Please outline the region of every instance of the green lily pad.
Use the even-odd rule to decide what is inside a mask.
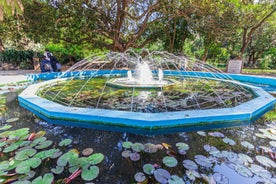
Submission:
[[[59,146],[67,146],[71,144],[72,142],[72,140],[70,139],[66,139],[62,140],[59,144]]]
[[[127,149],[131,148],[132,144],[132,142],[130,142],[126,141],[128,142],[123,142],[122,146]]]
[[[19,148],[19,144],[13,144],[9,146],[4,149],[3,152],[6,153],[14,151],[18,149]]]
[[[101,153],[94,153],[96,154],[92,154],[92,155],[88,157],[88,160],[91,162],[89,163],[95,165],[100,163],[100,161],[101,163],[104,158],[104,155]]]
[[[47,138],[45,137],[41,137],[34,139],[31,145],[32,146],[36,146],[38,144],[43,142],[47,140]]]
[[[132,147],[133,151],[140,152],[144,150],[145,148],[145,146],[143,144],[139,143],[134,143],[133,145],[132,143],[131,149]]]
[[[75,151],[71,150],[69,152],[65,153],[58,158],[57,163],[58,166],[66,166],[69,161],[69,160],[73,160],[78,158],[78,155]]]
[[[38,149],[44,149],[52,145],[53,141],[49,140],[42,142],[41,142],[34,148]]]
[[[166,170],[164,169],[156,169],[154,172],[154,176],[157,182],[162,183],[168,183],[168,181],[171,177],[170,173]]]
[[[176,175],[172,175],[170,179],[168,180],[168,184],[185,184],[185,181],[184,183],[183,179]]]
[[[14,136],[19,136],[20,137],[27,136],[29,133],[29,128],[20,128],[22,129],[15,130],[13,133]]]
[[[132,161],[136,161],[140,160],[140,154],[136,152],[132,152],[134,153],[130,153],[130,157],[129,157]]]
[[[257,155],[256,158],[257,161],[261,164],[267,167],[271,167],[276,168],[276,163],[270,159],[264,156]]]
[[[51,173],[47,173],[42,176],[44,177],[40,176],[36,178],[32,181],[32,184],[51,184],[54,180],[54,175]]]
[[[9,161],[3,161],[1,162],[0,163],[0,171],[4,171],[8,169],[9,167]]]
[[[131,153],[133,153],[129,150],[124,150],[126,151],[123,151],[121,155],[125,158],[131,157],[130,156]]]
[[[143,146],[145,146],[144,151],[148,153],[154,153],[158,150],[157,149],[156,145],[155,145],[151,143],[147,143]]]
[[[228,184],[229,183],[229,179],[227,177],[220,173],[215,173],[213,176],[214,180],[215,178],[216,183],[223,184]]]
[[[143,167],[144,174],[145,173],[149,175],[152,175],[155,169],[153,165],[151,164],[145,164]]]
[[[24,161],[19,164],[18,165],[16,168],[16,173],[20,174],[24,174],[30,172],[30,169],[33,168],[35,169],[36,168],[41,164],[41,159],[37,158],[31,158],[29,159]]]
[[[197,170],[198,168],[197,164],[193,161],[191,160],[184,160],[183,163],[183,165],[186,169],[191,170]]]
[[[16,153],[15,158],[16,160],[20,160],[22,161],[27,159],[31,157],[36,154],[37,151],[36,150],[31,148],[26,148],[28,149],[24,149]]]
[[[19,120],[19,118],[11,118],[5,121],[8,123],[10,123],[15,122]]]
[[[238,156],[239,160],[241,160],[244,164],[253,163],[253,162],[252,158],[247,155],[243,154],[244,153],[239,153]]]
[[[241,144],[242,146],[251,150],[253,150],[254,149],[254,145],[253,145],[250,143],[246,141],[242,141]]]
[[[59,149],[53,148],[49,150],[46,150],[45,152],[45,156],[53,159],[58,158],[62,153]]]
[[[197,131],[197,135],[198,134],[202,136],[206,136],[207,135],[206,132],[202,131]]]
[[[224,142],[232,146],[233,146],[237,143],[235,141],[229,138],[225,137],[224,139],[223,137],[223,142]]]
[[[193,170],[186,170],[185,172],[187,177],[191,180],[194,181],[197,179],[195,178],[200,178],[201,177],[199,173],[197,171]]]
[[[261,166],[255,164],[251,164],[249,168],[253,173],[260,177],[269,179],[270,178],[272,177],[272,173],[265,169]]]
[[[225,135],[220,132],[210,132],[207,134],[214,137],[218,137],[223,138],[224,136]]]
[[[144,173],[140,172],[136,173],[134,177],[135,181],[139,183],[143,183],[146,179],[146,177]]]
[[[24,181],[32,179],[35,175],[37,173],[35,171],[31,171],[27,173],[25,173],[25,174],[20,176],[19,179],[19,180],[23,180]]]
[[[175,167],[178,163],[178,162],[175,158],[170,156],[167,156],[163,158],[163,163],[168,167]]]
[[[60,174],[64,171],[64,167],[60,166],[56,166],[56,167],[51,169],[51,173],[52,172],[55,174]]]
[[[213,164],[212,163],[206,156],[202,155],[196,155],[195,158],[196,163],[200,165],[200,166],[207,167],[212,167]]]
[[[234,169],[236,169],[234,170],[242,176],[247,177],[252,177],[253,175],[253,173],[246,167],[242,165],[238,165],[240,164],[236,165],[235,165]]]
[[[178,149],[179,154],[183,155],[187,153],[185,152],[189,149],[189,145],[185,143],[179,142],[177,143],[176,144],[176,145]]]
[[[11,125],[5,125],[1,127],[0,126],[0,130],[7,130],[11,128],[13,126]]]
[[[26,180],[27,181],[24,180],[22,181],[16,181],[12,183],[15,184],[31,184],[31,182]]]
[[[90,169],[86,169],[82,170],[81,176],[83,180],[88,181],[90,181],[96,178],[99,174],[99,168],[96,166],[92,166],[90,167],[88,168]]]
[[[269,144],[274,147],[276,148],[276,141],[270,141]]]

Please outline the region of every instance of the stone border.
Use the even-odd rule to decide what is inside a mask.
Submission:
[[[241,124],[243,122],[249,122],[256,119],[273,108],[276,102],[275,98],[260,88],[232,81],[235,83],[251,88],[257,97],[249,101],[235,107],[231,108],[200,110],[192,110],[172,112],[156,113],[144,113],[99,109],[84,108],[74,107],[70,107],[59,104],[37,96],[36,92],[42,85],[46,85],[63,79],[55,79],[31,85],[20,94],[18,98],[20,105],[46,120],[50,122],[72,126],[94,127],[95,126],[104,129],[106,126],[110,126],[112,130],[128,128],[136,132],[137,132],[137,128],[151,132],[158,131],[170,131],[167,129],[188,128],[200,126],[201,128],[205,126],[212,128],[219,126],[222,127],[229,123],[233,125]],[[96,76],[103,75],[110,75],[110,72],[104,71],[87,71],[76,77],[84,75]],[[203,75],[199,73],[193,72],[193,77],[205,77],[209,78],[219,74],[205,73]],[[165,75],[185,75],[183,72],[167,71],[166,70]],[[127,71],[120,71],[112,71],[111,75],[123,74]],[[75,76],[72,74],[67,74],[65,75]],[[50,77],[44,74],[40,74],[40,75]]]

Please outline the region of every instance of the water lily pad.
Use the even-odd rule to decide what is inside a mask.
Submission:
[[[201,176],[197,171],[193,170],[186,170],[185,172],[187,177],[191,180],[193,181],[197,179],[195,178],[200,178]]]
[[[177,143],[176,144],[176,145],[178,149],[179,154],[183,155],[187,153],[185,152],[189,149],[189,145],[185,143],[179,142]]]
[[[0,148],[6,146],[8,144],[5,142],[0,142]]]
[[[242,141],[241,144],[242,146],[251,150],[254,149],[254,145],[253,145],[250,143],[246,141]]]
[[[158,182],[163,184],[164,183],[168,183],[168,181],[171,177],[170,173],[166,170],[164,169],[156,169],[154,172],[154,176],[157,181]]]
[[[270,159],[264,156],[257,155],[256,158],[257,161],[261,164],[267,167],[271,167],[276,168],[276,163]]]
[[[274,147],[276,148],[276,141],[270,141],[269,144]]]
[[[38,149],[44,149],[52,145],[53,141],[49,140],[42,142],[41,142],[34,148]]]
[[[32,146],[36,146],[38,144],[43,142],[47,140],[47,138],[45,137],[41,137],[34,139],[31,145]]]
[[[235,153],[231,151],[223,151],[221,152],[223,156],[229,160],[230,162],[234,162],[238,159],[238,155]]]
[[[9,146],[4,149],[3,152],[6,153],[14,151],[18,149],[19,148],[19,144],[13,144]]]
[[[268,179],[272,177],[272,173],[265,169],[261,166],[255,164],[251,164],[249,168],[253,173],[260,177],[264,178],[268,178]]]
[[[140,172],[139,172],[135,174],[134,178],[136,182],[141,183],[146,180],[146,177],[144,173]]]
[[[132,152],[134,153],[130,153],[130,157],[129,157],[132,161],[136,161],[140,160],[140,154],[136,152]]]
[[[240,160],[244,163],[242,164],[252,163],[253,163],[253,162],[252,158],[247,155],[243,154],[244,153],[239,153],[238,156],[239,160]]]
[[[154,153],[158,150],[157,149],[156,145],[149,143],[147,143],[143,146],[145,146],[144,151],[148,153]]]
[[[223,138],[224,136],[225,135],[220,132],[209,132],[208,135],[215,137],[219,137]]]
[[[29,133],[29,128],[20,128],[22,129],[18,129],[13,132],[13,135],[16,136],[22,137],[28,135]]]
[[[145,164],[143,167],[144,174],[145,173],[149,175],[152,175],[155,169],[153,165],[151,164]]]
[[[57,163],[58,166],[66,166],[69,161],[69,160],[73,160],[79,157],[78,156],[78,155],[75,151],[71,150],[69,152],[65,153],[58,158]]]
[[[140,152],[144,150],[145,148],[145,146],[143,144],[139,143],[134,143],[134,145],[133,143],[131,147],[134,151],[139,152]]]
[[[131,148],[132,144],[132,142],[130,142],[126,141],[128,142],[123,142],[122,146],[127,149]]]
[[[11,128],[13,126],[11,125],[5,125],[1,127],[0,126],[0,130],[7,130]]]
[[[184,183],[183,179],[176,175],[172,175],[170,179],[168,181],[169,184],[185,184],[185,181]]]
[[[207,135],[206,132],[202,131],[197,131],[197,135],[198,134],[202,136],[206,136]]]
[[[53,149],[47,150],[45,152],[45,156],[53,159],[58,158],[62,153],[59,149],[55,148],[51,148]]]
[[[92,155],[88,157],[88,160],[91,162],[89,163],[95,165],[101,162],[102,162],[103,158],[104,160],[104,155],[101,153],[96,153],[92,154]]]
[[[19,120],[19,118],[9,118],[11,119],[7,119],[6,122],[9,123],[15,122]]]
[[[9,167],[9,161],[3,161],[1,162],[0,163],[0,171],[4,171],[8,169]]]
[[[16,153],[15,158],[17,160],[25,160],[31,157],[36,154],[37,151],[36,150],[31,148],[26,148],[28,149],[24,149]]]
[[[99,174],[99,168],[96,166],[91,166],[87,169],[82,170],[81,176],[83,180],[88,181],[90,181],[96,178]]]
[[[70,139],[66,139],[62,140],[60,143],[59,141],[59,146],[67,146],[71,144],[72,142],[72,140]]]
[[[163,158],[163,163],[168,167],[175,167],[178,163],[178,162],[175,158],[170,156],[167,156]]]
[[[246,167],[242,165],[239,164],[234,166],[236,167],[234,168],[236,172],[240,174],[241,176],[248,177],[252,177],[253,175],[251,171]]]
[[[198,168],[197,164],[193,161],[191,160],[184,160],[183,163],[183,165],[186,169],[191,170],[197,170]]]
[[[22,181],[16,181],[11,183],[16,184],[31,184],[31,182],[26,180],[27,181],[24,180]]]
[[[133,153],[129,150],[124,150],[126,151],[123,151],[121,155],[125,158],[131,157],[130,156],[131,153]]]
[[[233,146],[237,143],[235,141],[229,138],[225,137],[224,139],[223,137],[223,142],[224,142],[232,146]]]
[[[35,169],[36,168],[41,164],[41,159],[37,158],[31,158],[29,159],[24,161],[19,164],[18,165],[16,168],[16,173],[22,174],[30,172],[30,169],[33,168]]]
[[[51,173],[52,172],[55,174],[60,174],[64,171],[64,167],[60,166],[56,166],[56,167],[51,169]]]
[[[37,173],[35,171],[31,171],[27,173],[25,173],[25,174],[20,176],[19,179],[19,180],[23,180],[23,181],[32,179],[35,175]]]
[[[40,176],[36,178],[32,181],[32,184],[51,184],[54,180],[54,175],[51,173],[47,173],[42,176],[44,177]]]
[[[224,175],[220,173],[215,173],[213,176],[213,177],[216,182],[216,183],[221,184],[228,184],[229,183],[229,179]]]
[[[93,153],[93,149],[91,148],[87,148],[82,151],[82,155],[87,156],[91,155]]]
[[[200,166],[207,167],[212,167],[213,164],[212,163],[206,156],[202,155],[196,155],[195,158],[196,163],[200,165]]]

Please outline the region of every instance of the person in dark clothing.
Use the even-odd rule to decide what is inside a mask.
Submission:
[[[41,72],[45,73],[43,72],[52,72],[53,70],[52,66],[51,61],[47,60],[45,56],[44,57],[43,55],[42,60],[40,64],[40,65]]]

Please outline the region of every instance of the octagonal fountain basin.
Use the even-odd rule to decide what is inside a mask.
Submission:
[[[230,80],[213,78],[197,75],[183,78],[183,72],[168,71],[164,71],[164,80],[168,82],[158,84],[153,88],[148,89],[147,84],[141,88],[137,87],[135,83],[131,86],[126,86],[119,84],[113,85],[115,79],[124,80],[128,77],[129,70],[111,70],[98,71],[85,71],[85,77],[83,71],[73,75],[74,77],[63,78],[50,80],[31,85],[22,92],[18,97],[20,105],[34,113],[38,116],[50,123],[93,128],[116,131],[125,131],[137,133],[165,133],[179,131],[186,131],[234,126],[250,123],[274,107],[275,102],[275,98],[260,88]],[[211,99],[218,103],[213,102],[209,103]],[[158,76],[155,80],[159,80]]]

